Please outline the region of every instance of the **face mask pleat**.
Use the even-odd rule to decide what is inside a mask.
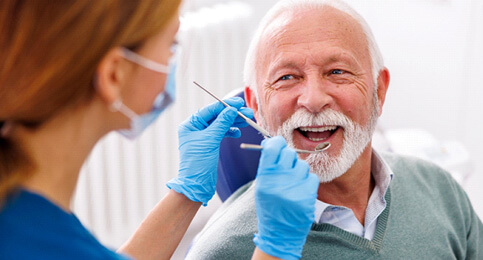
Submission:
[[[128,60],[146,68],[158,72],[163,73],[168,75],[166,80],[164,92],[159,93],[157,97],[154,99],[152,108],[150,112],[140,115],[137,114],[123,103],[120,99],[116,100],[111,106],[114,111],[118,111],[130,119],[130,128],[128,129],[119,130],[118,132],[129,139],[134,139],[141,135],[148,126],[152,124],[169,105],[174,102],[175,96],[175,82],[176,66],[175,62],[170,62],[170,66],[157,63],[127,49],[123,48],[123,56]]]

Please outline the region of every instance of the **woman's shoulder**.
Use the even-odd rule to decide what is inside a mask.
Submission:
[[[127,259],[126,257],[117,254],[101,245],[80,222],[74,215],[61,209],[47,199],[38,194],[24,190],[20,190],[8,198],[4,204],[0,212],[0,251],[5,259]]]

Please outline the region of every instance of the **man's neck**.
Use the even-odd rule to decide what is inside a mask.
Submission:
[[[318,199],[326,203],[339,206],[343,206],[351,209],[361,224],[364,225],[365,214],[369,199],[375,186],[375,182],[371,172],[371,162],[372,150],[371,145],[368,145],[361,155],[350,169],[340,177],[328,183],[321,183],[318,190]]]

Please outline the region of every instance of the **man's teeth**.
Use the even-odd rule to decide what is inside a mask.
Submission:
[[[300,127],[299,130],[306,133],[302,134],[310,140],[316,142],[322,141],[328,138],[331,134],[332,133],[316,134],[315,133],[331,132],[337,129],[337,126],[325,126],[321,127]]]
[[[338,127],[336,126],[326,126],[324,127],[300,127],[299,129],[306,132],[310,131],[311,132],[317,132],[332,131],[336,129]],[[321,140],[323,140],[322,138]]]
[[[309,137],[308,139],[315,142],[320,141],[326,140],[323,138],[311,138]]]

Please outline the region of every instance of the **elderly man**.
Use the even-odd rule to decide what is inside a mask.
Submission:
[[[259,123],[273,134],[283,136],[289,145],[298,148],[312,150],[321,142],[331,142],[331,147],[324,153],[300,156],[308,162],[312,172],[318,175],[320,182],[315,209],[315,220],[304,247],[302,258],[312,259],[331,258],[354,259],[392,259],[396,258],[413,259],[483,259],[483,226],[464,192],[448,174],[436,166],[416,159],[390,155],[381,156],[370,146],[377,119],[381,113],[389,83],[389,71],[384,67],[381,55],[367,24],[353,9],[338,1],[280,1],[264,18],[252,42],[245,65],[246,97],[248,106],[252,108]],[[247,259],[255,247],[251,237],[258,231],[254,198],[254,185],[250,183],[241,188],[227,200],[199,235],[187,258],[200,259]]]

